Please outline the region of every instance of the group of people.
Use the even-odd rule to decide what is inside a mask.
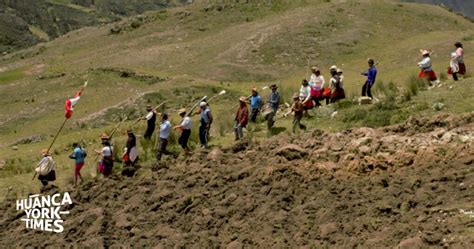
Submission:
[[[466,73],[466,67],[464,61],[464,51],[463,46],[461,42],[457,42],[453,45],[455,46],[455,51],[451,53],[451,57],[447,73],[452,76],[454,81],[458,81],[458,76],[460,75],[464,76]],[[426,49],[421,49],[420,51],[422,55],[422,61],[418,62],[418,66],[420,69],[419,78],[426,79],[431,87],[432,82],[439,82],[436,74],[432,67],[431,52]]]
[[[309,79],[303,79],[298,93],[292,95],[293,102],[288,112],[284,116],[294,114],[292,125],[293,133],[299,128],[305,131],[306,127],[301,121],[305,115],[309,116],[308,110],[322,106],[322,101],[328,105],[341,99],[345,98],[343,71],[336,66],[331,66],[329,70],[331,76],[328,83],[317,66],[312,66]],[[235,116],[234,125],[235,141],[244,138],[244,130],[249,122],[256,123],[258,116],[262,115],[269,130],[275,125],[275,117],[279,109],[281,99],[277,84],[269,86],[271,91],[265,104],[256,87],[252,88],[250,96],[242,96],[238,99],[239,103]],[[159,162],[163,155],[167,153],[167,148],[172,130],[180,131],[178,142],[185,155],[189,153],[188,141],[191,136],[193,109],[188,112],[184,107],[177,112],[182,119],[177,125],[172,126],[168,114],[164,113],[161,116],[156,152],[156,158]],[[114,149],[111,143],[111,137],[104,133],[101,138],[102,149],[94,151],[101,157],[98,166],[98,171],[106,177],[112,174],[114,162]],[[210,128],[213,121],[213,115],[206,100],[198,103],[199,109],[196,114],[199,114],[199,138],[201,147],[207,149],[208,145]],[[43,186],[47,185],[48,181],[54,181],[56,177],[54,167],[54,162],[48,150],[42,150],[43,158],[37,165],[36,173]],[[455,43],[456,50],[452,53],[448,72],[456,82],[459,75],[465,75],[466,71],[463,46],[459,41]],[[138,154],[136,138],[132,130],[127,130],[128,139],[122,157],[125,167],[130,166],[134,167],[138,160]],[[77,185],[78,179],[82,181],[81,170],[84,164],[87,153],[78,143],[74,143],[72,153],[69,157],[75,161],[74,178],[74,185]],[[422,49],[422,60],[417,64],[420,69],[419,77],[430,81],[437,81],[437,77],[432,67],[430,51]],[[368,59],[368,69],[361,74],[368,77],[362,87],[362,96],[373,98],[371,90],[376,81],[377,71],[374,59]],[[147,106],[147,115],[138,120],[146,120],[147,126],[143,138],[150,141],[155,131],[158,113],[151,106]]]

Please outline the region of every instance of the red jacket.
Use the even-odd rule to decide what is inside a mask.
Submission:
[[[248,108],[246,104],[241,104],[243,105],[240,105],[237,111],[235,119],[242,127],[245,127],[248,123],[248,119],[249,113]]]

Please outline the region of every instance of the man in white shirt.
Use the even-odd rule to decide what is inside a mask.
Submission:
[[[192,121],[190,117],[186,115],[186,110],[183,108],[178,111],[178,113],[183,119],[180,124],[175,126],[174,129],[178,129],[181,130],[181,134],[178,140],[178,142],[181,146],[184,152],[184,154],[187,154],[189,150],[188,145],[188,141],[191,134]]]
[[[171,131],[171,124],[169,120],[168,119],[168,115],[163,113],[162,117],[162,121],[160,126],[159,143],[157,155],[157,161],[161,161],[162,154],[166,154],[166,148]]]
[[[150,105],[145,109],[149,112],[148,113],[145,118],[147,121],[147,129],[144,135],[144,138],[148,140],[150,140],[152,136],[155,129],[156,118],[156,114]]]

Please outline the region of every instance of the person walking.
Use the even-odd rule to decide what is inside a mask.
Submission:
[[[340,83],[339,78],[337,74],[337,68],[331,67],[330,70],[331,78],[329,82],[329,86],[331,93],[330,98],[330,102],[333,103],[335,102],[336,98],[335,99],[336,94],[336,90],[338,89]]]
[[[156,112],[153,110],[151,105],[147,105],[146,109],[148,112],[149,113],[145,116],[145,120],[147,120],[147,127],[144,137],[147,140],[151,140],[151,138],[154,132],[156,124]]]
[[[306,116],[307,114],[308,116],[308,110],[312,109],[314,105],[311,96],[311,88],[309,85],[308,81],[305,79],[303,79],[301,85],[299,95],[301,101],[304,106]]]
[[[56,180],[55,167],[54,161],[47,149],[42,149],[41,153],[43,157],[37,165],[35,170],[38,175],[38,180],[41,182],[42,186],[42,190],[47,186],[50,181],[54,181]]]
[[[335,89],[335,90],[331,97],[333,103],[340,99],[344,99],[345,97],[345,92],[343,86],[344,77],[343,72],[342,70],[338,68],[336,71],[338,79],[338,82],[336,82]]]
[[[174,126],[175,131],[176,129],[181,130],[181,134],[179,138],[178,137],[178,142],[182,148],[184,152],[185,155],[189,152],[188,143],[189,138],[191,134],[192,122],[191,118],[190,117],[186,115],[186,109],[182,108],[178,112],[182,119],[181,123],[178,125]]]
[[[377,70],[375,66],[375,63],[373,59],[368,59],[368,63],[369,67],[367,71],[366,71],[361,74],[367,77],[367,79],[365,83],[362,88],[362,96],[367,96],[371,98],[372,99],[373,97],[371,91],[372,86],[376,83],[375,82],[377,74]]]
[[[211,111],[206,102],[202,101],[200,104],[201,111],[200,112],[200,120],[199,135],[201,146],[201,147],[206,149],[208,148],[208,144],[210,127],[213,121],[213,117]]]
[[[459,68],[459,74],[464,76],[466,73],[466,67],[464,61],[464,51],[463,46],[461,42],[456,42],[455,45],[456,49],[455,54],[456,52],[456,58]]]
[[[271,129],[275,123],[274,118],[278,110],[280,102],[280,96],[278,90],[277,92],[278,86],[277,88],[276,84],[271,84],[270,88],[272,92],[270,94],[268,98],[268,106],[269,110],[266,112],[268,112],[265,116],[266,121],[267,119],[267,125],[268,129]]]
[[[256,87],[254,87],[253,89],[252,87],[252,92],[250,98],[251,114],[250,121],[254,123],[255,123],[258,115],[260,111],[262,104],[261,96],[259,95]]]
[[[452,75],[454,81],[458,81],[459,65],[457,58],[457,55],[454,51],[451,55],[450,65],[448,68],[448,74],[451,75]]]
[[[128,135],[125,151],[123,158],[124,162],[125,162],[125,166],[135,166],[135,165],[138,160],[138,151],[136,145],[136,137],[131,129],[127,130],[127,137]]]
[[[109,140],[103,140],[102,143],[103,147],[100,151],[96,150],[95,152],[101,155],[102,157],[99,163],[99,173],[101,173],[106,177],[110,176],[112,173],[114,163],[113,152],[113,146],[111,145]]]
[[[160,126],[159,141],[157,153],[156,157],[157,161],[161,161],[162,155],[167,153],[166,149],[169,139],[169,137],[171,133],[171,124],[166,113],[162,114],[162,118]]]
[[[312,99],[316,105],[317,106],[321,106],[320,102],[319,101],[323,99],[322,96],[323,91],[325,83],[325,81],[324,77],[320,74],[320,69],[316,67],[312,67],[312,74],[310,78],[309,85],[311,88],[311,95]]]
[[[284,115],[285,117],[293,112],[294,116],[292,124],[292,129],[293,133],[296,133],[296,128],[298,127],[302,130],[303,130],[307,129],[305,125],[301,123],[302,117],[303,119],[304,109],[304,105],[301,101],[299,96],[296,92],[293,96],[293,103],[289,112]]]
[[[248,123],[248,119],[249,113],[248,108],[246,103],[247,97],[243,96],[239,98],[239,100],[240,104],[237,111],[235,118],[235,124],[234,128],[235,134],[235,140],[237,141],[243,138],[243,128],[245,128]]]
[[[419,78],[426,79],[428,82],[431,87],[432,85],[431,81],[437,81],[437,77],[435,73],[432,68],[432,64],[429,50],[423,49],[421,51],[423,59],[417,64],[418,66],[421,70],[419,74]]]
[[[75,160],[74,180],[74,184],[75,188],[77,186],[78,178],[83,182],[83,180],[82,176],[80,172],[85,163],[85,158],[87,155],[85,151],[80,147],[78,143],[73,143],[73,150],[72,154],[68,157]]]

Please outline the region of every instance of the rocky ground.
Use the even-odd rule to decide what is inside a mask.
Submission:
[[[103,247],[154,247],[159,248],[182,247],[223,247],[228,248],[259,247],[268,248],[272,247],[403,248],[423,248],[427,247],[468,248],[474,245],[474,218],[465,213],[474,209],[474,122],[474,112],[460,116],[440,116],[433,118],[412,118],[403,124],[379,129],[359,128],[337,133],[327,133],[318,130],[295,137],[278,136],[258,144],[244,142],[229,148],[215,148],[209,152],[197,151],[188,159],[179,159],[156,165],[151,169],[142,169],[132,178],[116,175],[108,179],[97,179],[85,183],[71,193],[74,205],[68,207],[72,213],[65,218],[65,232],[58,234],[26,230],[20,219],[23,215],[16,211],[14,197],[0,204],[0,247],[56,246]]]

